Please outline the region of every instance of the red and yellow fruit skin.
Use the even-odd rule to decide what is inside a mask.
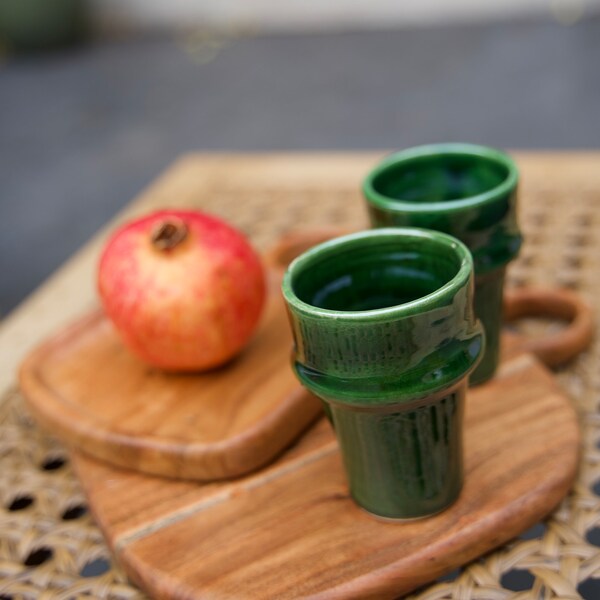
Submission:
[[[264,269],[254,249],[241,233],[218,218],[197,211],[183,210],[162,210],[124,225],[109,240],[100,259],[98,274],[98,289],[106,313],[115,326],[126,346],[144,361],[156,367],[171,371],[194,371],[210,369],[222,365],[238,353],[249,340],[257,325],[265,300],[266,289]],[[170,249],[158,249],[152,242],[152,234],[161,223],[173,218],[181,220],[187,227],[187,234],[181,243]]]

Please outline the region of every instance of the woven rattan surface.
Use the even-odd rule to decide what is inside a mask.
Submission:
[[[94,301],[93,274],[98,250],[106,236],[102,233],[0,327],[0,535],[0,598],[145,598],[144,594],[130,584],[114,562],[86,507],[85,500],[62,446],[42,431],[29,419],[15,384],[16,368],[24,352],[49,332],[87,308]],[[127,211],[127,216],[165,205],[196,206],[223,216],[248,233],[259,249],[265,250],[281,233],[299,227],[335,225],[360,228],[367,223],[357,186],[362,176],[380,155],[320,155],[278,156],[189,156],[179,162]],[[447,579],[410,596],[421,600],[533,598],[600,598],[600,592],[592,592],[591,578],[600,577],[600,367],[600,341],[596,341],[588,352],[556,374],[578,409],[584,441],[580,472],[575,489],[554,514],[521,538],[465,567]],[[600,154],[520,154],[516,155],[522,171],[520,214],[526,241],[519,260],[509,269],[509,285],[567,286],[593,303],[600,294]],[[519,580],[520,591],[515,591],[514,571],[526,571]]]

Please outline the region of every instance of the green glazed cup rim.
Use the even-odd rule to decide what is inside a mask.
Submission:
[[[391,212],[409,212],[422,213],[427,212],[448,213],[491,203],[509,192],[516,187],[519,177],[518,169],[512,158],[503,151],[482,145],[463,143],[439,143],[419,146],[396,152],[383,159],[376,167],[369,172],[363,181],[363,192],[367,200],[374,205]],[[507,175],[501,183],[485,192],[465,198],[433,202],[415,202],[389,197],[377,191],[374,186],[375,179],[391,167],[430,156],[467,156],[485,159],[501,165],[507,169]]]
[[[356,322],[378,321],[408,317],[420,313],[451,299],[458,288],[467,285],[473,271],[473,259],[467,247],[457,239],[447,234],[436,231],[412,227],[398,228],[391,227],[361,231],[335,238],[314,246],[293,260],[288,267],[283,278],[282,289],[286,302],[300,313],[315,317],[323,317]],[[346,311],[321,308],[305,302],[296,295],[293,288],[293,280],[296,275],[328,255],[367,243],[375,243],[396,238],[406,239],[407,237],[427,243],[437,244],[457,254],[460,261],[456,274],[434,292],[404,303],[383,308],[358,311]]]

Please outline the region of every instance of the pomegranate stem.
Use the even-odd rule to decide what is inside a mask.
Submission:
[[[154,248],[162,252],[172,250],[184,241],[188,233],[188,229],[186,225],[181,219],[170,217],[169,218],[157,224],[153,230],[151,236],[151,242]]]

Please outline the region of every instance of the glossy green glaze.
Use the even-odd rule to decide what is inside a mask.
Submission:
[[[486,355],[471,378],[471,383],[481,383],[492,376],[498,363],[501,316],[501,297],[505,265],[518,254],[522,239],[517,225],[516,214],[518,171],[510,156],[495,149],[469,144],[438,144],[409,149],[392,155],[385,159],[368,174],[363,183],[363,192],[367,202],[371,222],[374,227],[407,226],[421,227],[446,232],[458,238],[468,246],[473,255],[476,278],[475,306],[477,315],[484,324],[487,340]]]
[[[470,384],[476,385],[484,382],[493,377],[500,360],[500,345],[502,318],[503,293],[505,276],[505,268],[501,267],[494,271],[475,277],[475,288],[474,303],[475,313],[483,325],[486,335],[486,348],[484,357],[470,377]]]
[[[483,352],[483,333],[472,308],[473,270],[471,254],[461,242],[445,234],[425,230],[396,228],[372,230],[337,238],[309,250],[291,263],[284,277],[283,287],[295,344],[294,370],[302,383],[324,401],[340,443],[353,497],[366,509],[378,515],[394,518],[412,518],[431,514],[445,508],[456,498],[461,484],[461,414],[467,375],[474,369]]]
[[[465,377],[456,389],[436,399],[428,398],[426,404],[413,410],[387,412],[383,411],[358,412],[340,404],[330,403],[331,418],[336,431],[345,467],[351,486],[351,493],[356,502],[370,512],[382,517],[410,519],[435,514],[450,505],[459,495],[463,483],[462,432],[464,401],[467,382]]]

